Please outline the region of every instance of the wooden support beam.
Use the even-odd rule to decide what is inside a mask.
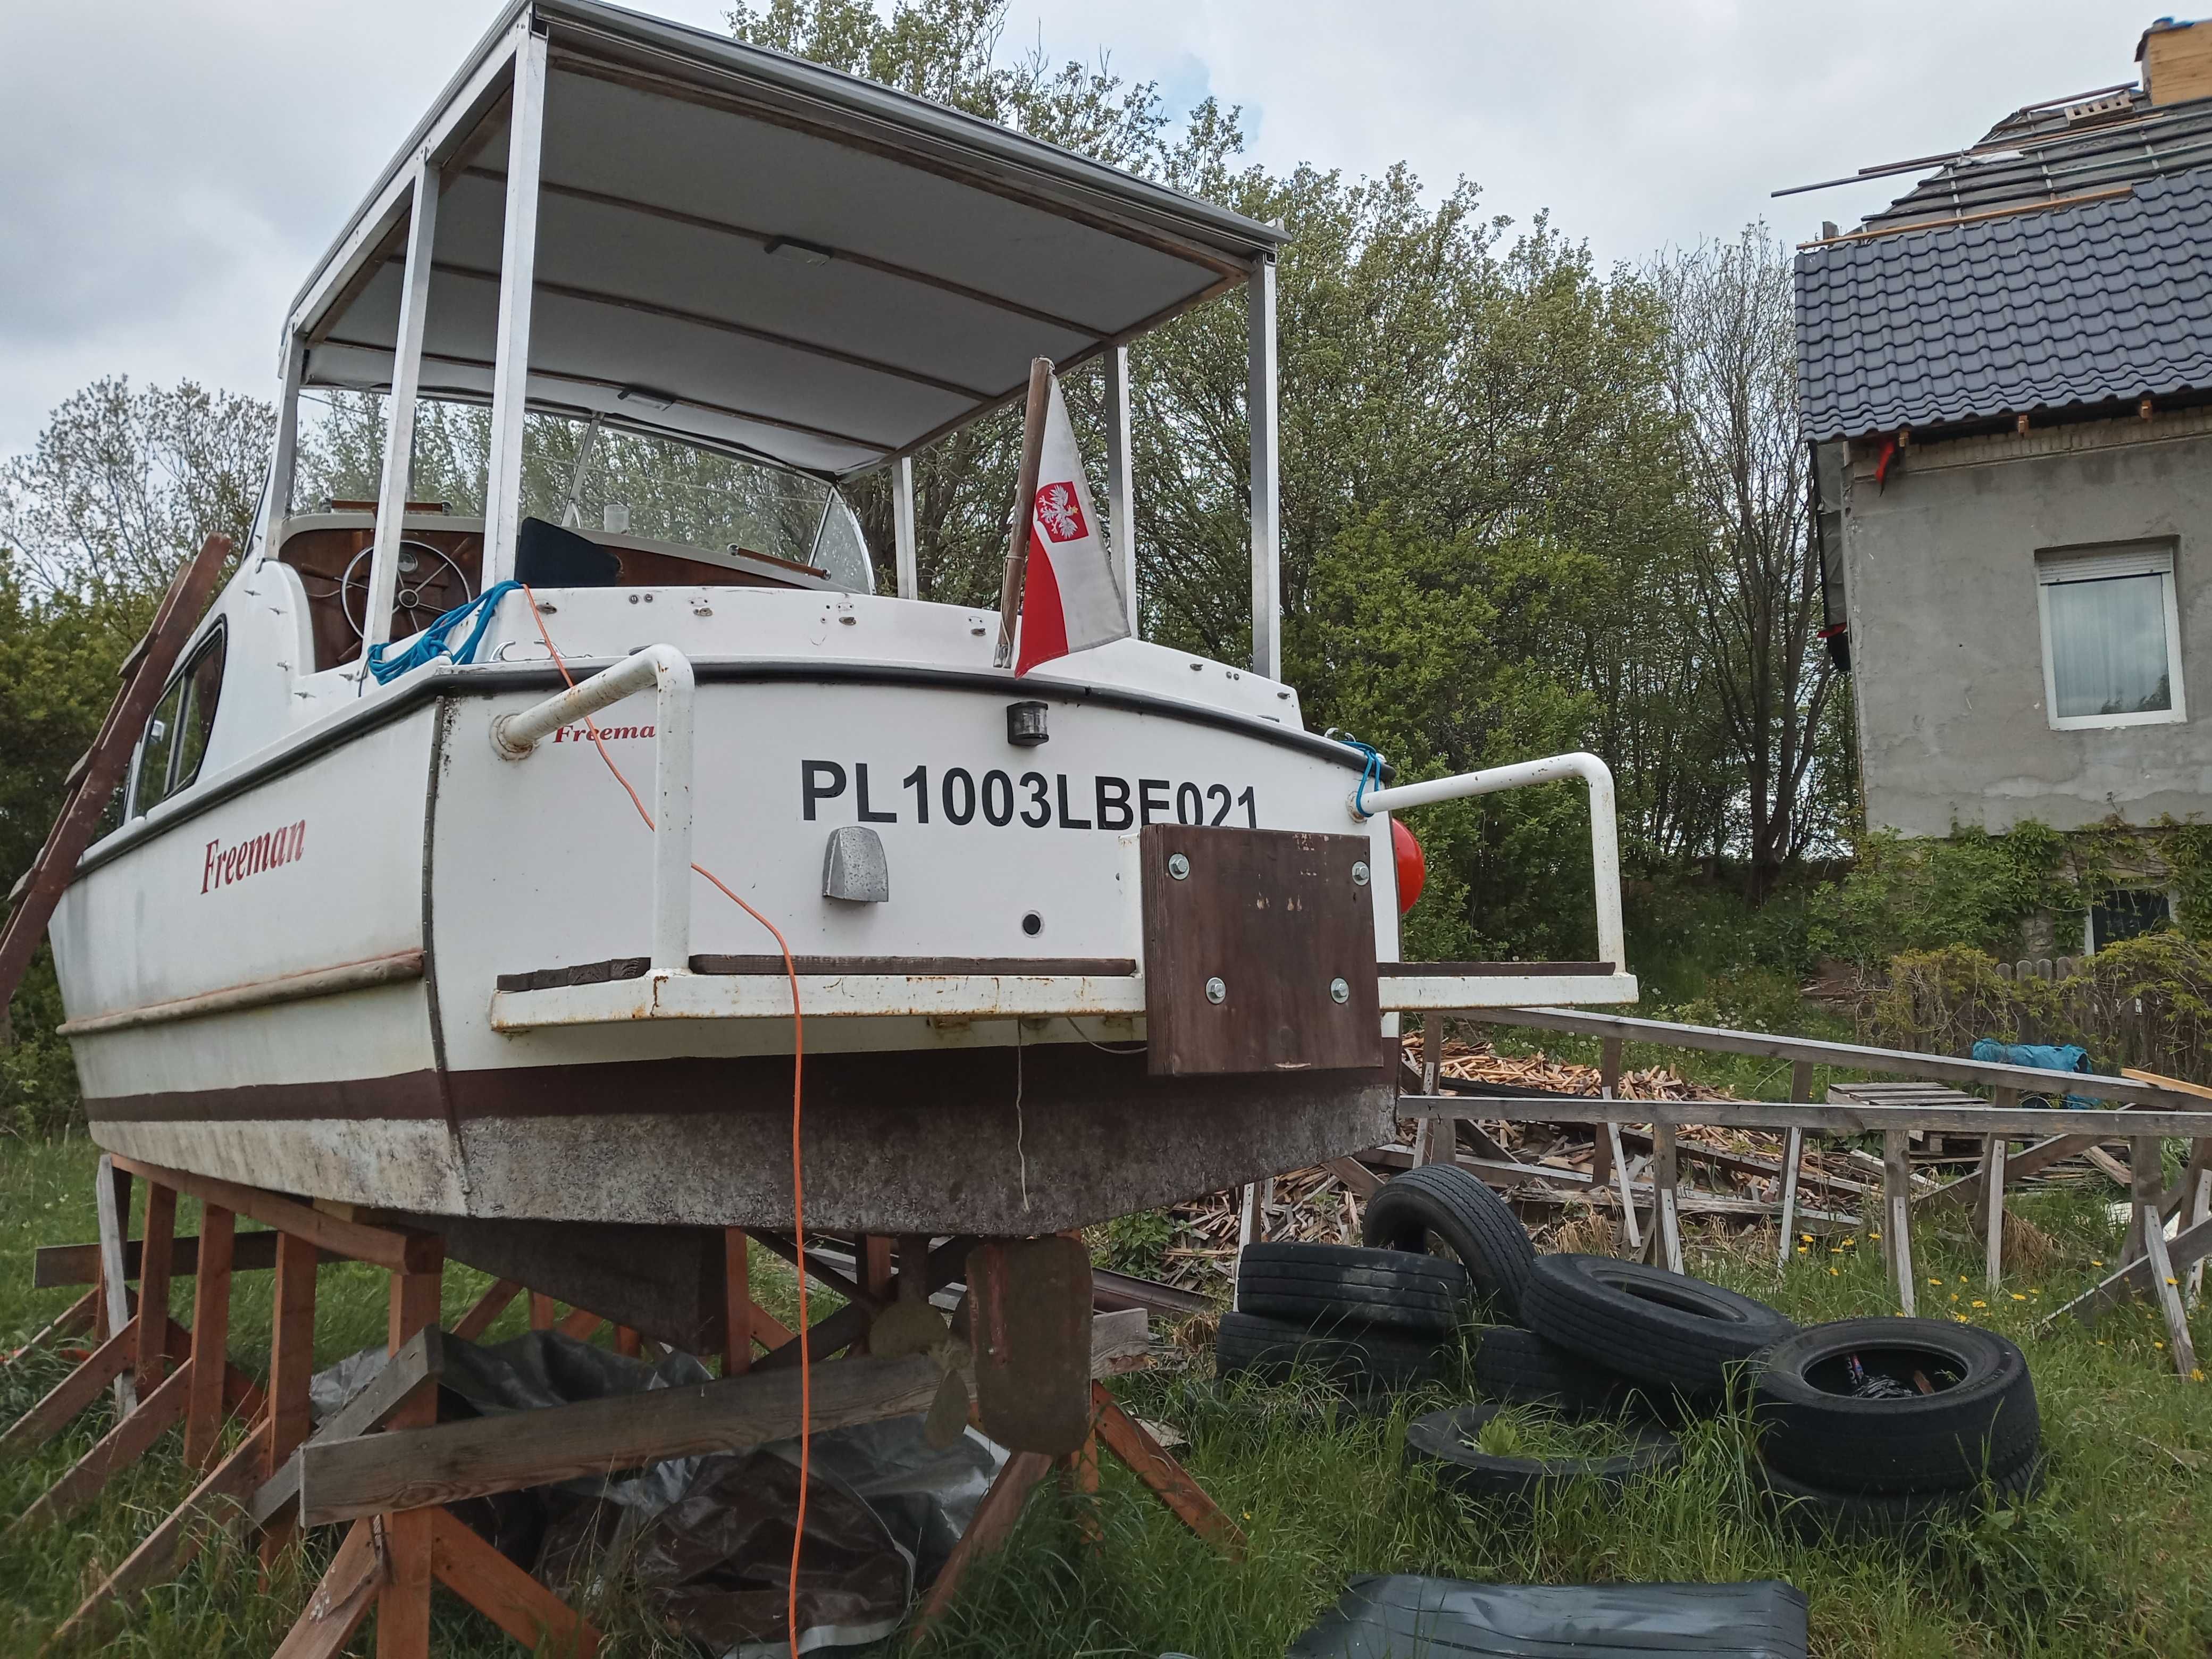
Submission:
[[[749,1315],[753,1340],[760,1344],[767,1352],[773,1353],[793,1340],[793,1333],[757,1302],[750,1304]]]
[[[1609,1100],[1618,1097],[1623,1073],[1625,1043],[1621,1038],[1602,1038],[1600,1049],[1600,1096]],[[1620,1139],[1616,1126],[1607,1126],[1615,1132],[1598,1134],[1594,1138],[1591,1172],[1593,1185],[1608,1185],[1620,1162]]]
[[[811,1326],[805,1335],[805,1350],[812,1360],[826,1358],[864,1334],[876,1310],[858,1304],[850,1304]],[[950,1239],[930,1251],[927,1289],[933,1291],[963,1274],[968,1254],[977,1241],[964,1235]],[[754,1371],[776,1370],[797,1365],[802,1346],[796,1340],[784,1342],[755,1362]]]
[[[1054,1459],[1043,1453],[1016,1452],[1010,1455],[977,1506],[966,1528],[925,1598],[913,1627],[916,1641],[927,1632],[951,1603],[968,1568],[979,1558],[1000,1546],[1014,1528],[1030,1490],[1052,1470]]]
[[[198,1242],[191,1352],[198,1364],[186,1410],[184,1457],[189,1466],[204,1470],[214,1463],[219,1447],[219,1434],[223,1415],[223,1388],[228,1358],[234,1213],[216,1205],[204,1208],[201,1233]]]
[[[2169,1354],[2181,1378],[2188,1379],[2197,1365],[2176,1270],[2170,1257],[2159,1206],[2163,1185],[2161,1140],[2145,1135],[2130,1142],[2130,1164],[2135,1221],[2140,1233],[2150,1288],[2166,1326]]]
[[[1917,1310],[1910,1235],[1912,1203],[1908,1140],[1909,1130],[1895,1127],[1884,1132],[1884,1250],[1892,1270],[1902,1313],[1912,1317]]]
[[[2182,1214],[2182,1228],[2185,1231],[2200,1225],[2212,1218],[2212,1139],[2196,1140],[2191,1159],[2184,1174],[2185,1207]],[[2187,1303],[2191,1307],[2197,1305],[2202,1291],[2205,1267],[2201,1258],[2187,1268]]]
[[[454,1326],[453,1334],[465,1340],[477,1341],[525,1287],[518,1281],[501,1278],[490,1285]]]
[[[856,1279],[847,1274],[814,1249],[802,1253],[789,1235],[762,1230],[750,1236],[774,1254],[851,1303],[863,1306],[871,1315],[882,1310],[885,1299],[872,1295]]]
[[[2152,1290],[2154,1283],[2148,1258],[2139,1255],[2051,1313],[2036,1328],[2046,1329],[2063,1316],[2071,1316],[2085,1324],[2093,1324],[2105,1310],[2131,1297]],[[2171,1271],[2178,1273],[2212,1255],[2212,1218],[2186,1229],[2171,1241],[2161,1238]]]
[[[343,1257],[404,1273],[433,1269],[442,1264],[443,1247],[434,1236],[346,1220],[302,1203],[257,1188],[116,1156],[117,1170],[173,1187],[206,1203],[217,1204]]]
[[[106,1331],[121,1331],[130,1321],[128,1285],[124,1267],[124,1244],[129,1232],[131,1173],[118,1167],[112,1155],[103,1153],[98,1161],[95,1182],[95,1205],[100,1249],[101,1275]],[[126,1416],[137,1407],[137,1396],[132,1377],[120,1373],[113,1379],[118,1413]]]
[[[315,1525],[393,1510],[423,1507],[592,1474],[787,1437],[799,1431],[799,1378],[788,1371],[757,1369],[748,1376],[495,1417],[378,1434],[305,1449],[301,1501],[306,1524]],[[823,1368],[812,1376],[812,1425],[817,1431],[925,1411],[935,1396],[940,1376],[936,1364],[919,1355],[894,1360],[853,1359]]]
[[[383,1577],[384,1565],[370,1520],[358,1520],[345,1536],[309,1601],[274,1655],[272,1659],[333,1659],[343,1650],[374,1604]]]
[[[602,1316],[583,1308],[575,1308],[557,1321],[553,1328],[556,1333],[580,1340],[586,1340],[606,1322]]]
[[[378,1659],[428,1659],[433,1568],[434,1511],[417,1509],[388,1515],[385,1520],[386,1581],[379,1592],[376,1631]],[[390,1292],[386,1372],[393,1371],[398,1355],[413,1340],[428,1340],[439,1324],[442,1275],[439,1271],[392,1274]],[[437,1385],[426,1378],[402,1395],[386,1416],[386,1426],[395,1431],[424,1428],[436,1423]]]
[[[276,1268],[271,1322],[271,1359],[268,1388],[271,1426],[263,1474],[264,1480],[273,1478],[310,1433],[309,1386],[313,1370],[313,1343],[318,1255],[311,1239],[287,1231],[281,1237]],[[296,1534],[290,1516],[282,1512],[272,1517],[261,1541],[264,1565],[271,1563]]]
[[[0,1357],[0,1371],[26,1356],[46,1350],[61,1340],[91,1331],[95,1322],[100,1291],[96,1285],[23,1343],[21,1346]]]
[[[432,1568],[435,1577],[532,1653],[549,1652],[569,1659],[593,1659],[602,1641],[601,1633],[528,1573],[520,1569],[443,1508],[418,1512],[429,1525]],[[380,1641],[384,1615],[380,1612]]]
[[[858,1242],[858,1267],[861,1289],[866,1296],[881,1306],[888,1306],[892,1299],[893,1263],[893,1240],[886,1235],[863,1235]],[[868,1352],[865,1338],[853,1348],[855,1353]]]
[[[529,1294],[528,1318],[530,1329],[535,1331],[553,1329],[556,1320],[555,1297],[532,1290]]]
[[[44,1651],[60,1650],[95,1631],[107,1616],[155,1585],[175,1577],[199,1552],[201,1534],[224,1522],[259,1474],[269,1427],[261,1424],[217,1463],[188,1497],[94,1589],[47,1641]]]
[[[337,1411],[325,1419],[305,1445],[319,1445],[365,1435],[381,1427],[400,1405],[414,1397],[418,1388],[428,1384],[434,1400],[434,1386],[445,1369],[444,1334],[433,1325],[417,1331],[389,1360],[386,1366]],[[296,1450],[274,1475],[264,1480],[253,1492],[246,1509],[250,1524],[258,1527],[298,1498],[303,1454]]]
[[[163,1376],[171,1285],[171,1249],[173,1238],[177,1197],[175,1189],[157,1182],[149,1182],[143,1224],[140,1297],[141,1310],[151,1309],[152,1316],[141,1320],[139,1346],[135,1365],[135,1382],[142,1395],[157,1388]]]
[[[43,1289],[100,1282],[99,1257],[100,1246],[95,1242],[39,1247],[33,1256],[33,1288]],[[235,1229],[230,1269],[234,1273],[273,1269],[278,1234],[274,1230],[237,1232]],[[202,1240],[198,1237],[185,1234],[173,1239],[171,1268],[172,1277],[191,1277],[198,1272]],[[132,1240],[124,1245],[125,1277],[134,1283],[141,1276],[143,1242]],[[334,1253],[325,1253],[325,1261],[340,1260]]]
[[[1104,1386],[1094,1381],[1092,1393],[1097,1437],[1101,1443],[1199,1536],[1223,1549],[1234,1559],[1242,1559],[1247,1545],[1242,1532],[1143,1426],[1128,1416]]]
[[[90,1502],[113,1475],[143,1455],[183,1414],[192,1364],[188,1358],[130,1413],[114,1425],[104,1437],[10,1525],[4,1537],[13,1542],[37,1527],[70,1518]]]
[[[632,1327],[617,1325],[614,1334],[614,1350],[618,1355],[634,1358],[640,1356],[641,1346],[640,1334]]]
[[[109,1382],[129,1370],[137,1352],[137,1322],[136,1316],[126,1319],[118,1331],[58,1381],[51,1390],[0,1436],[0,1455],[24,1455],[47,1443],[73,1420]]]
[[[738,1376],[750,1370],[753,1334],[748,1234],[744,1228],[731,1227],[724,1229],[724,1296],[722,1372],[725,1376]]]
[[[1652,1179],[1655,1198],[1654,1224],[1665,1267],[1678,1273],[1685,1271],[1680,1216],[1679,1172],[1679,1151],[1675,1127],[1671,1123],[1656,1123],[1653,1129],[1654,1148]]]

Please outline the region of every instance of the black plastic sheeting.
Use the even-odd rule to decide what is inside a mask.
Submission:
[[[1713,1659],[1808,1659],[1807,1598],[1792,1585],[1771,1580],[1736,1583],[1535,1586],[1486,1584],[1412,1574],[1356,1578],[1333,1609],[1289,1648],[1285,1659],[1446,1659],[1461,1655],[1511,1659],[1639,1659],[1662,1654],[1710,1656]]]
[[[608,1570],[626,1573],[658,1611],[721,1659],[763,1659],[793,1651],[785,1640],[788,1570],[799,1488],[798,1444],[792,1439],[454,1504],[453,1511],[515,1563],[570,1598],[591,1598]],[[801,1653],[877,1642],[896,1628],[917,1589],[934,1578],[1006,1455],[972,1430],[947,1450],[927,1446],[918,1415],[822,1432],[812,1438],[799,1594]],[[538,1331],[489,1348],[447,1335],[438,1417],[447,1422],[711,1381],[710,1372],[693,1356],[672,1352],[656,1365],[551,1332]],[[380,1371],[386,1353],[366,1349],[315,1376],[310,1409],[319,1421]]]

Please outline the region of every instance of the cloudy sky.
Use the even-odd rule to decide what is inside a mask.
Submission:
[[[1091,57],[1103,46],[1122,74],[1157,81],[1176,109],[1208,93],[1243,107],[1253,154],[1273,167],[1307,161],[1367,173],[1405,159],[1433,186],[1463,174],[1481,185],[1491,209],[1521,220],[1540,210],[1605,260],[1638,259],[1666,243],[1727,233],[1762,215],[1793,240],[1868,210],[1893,191],[1866,185],[1771,203],[1768,191],[1965,143],[2010,107],[2132,78],[2135,41],[2156,6],[2097,0],[1872,0],[1844,9],[1789,0],[1586,0],[1571,7],[1509,0],[1012,0],[1006,51],[1041,40],[1054,56]],[[54,403],[102,374],[209,383],[269,395],[281,310],[408,130],[490,21],[498,0],[0,0],[0,454],[28,447]],[[725,0],[645,0],[645,9],[718,29]]]

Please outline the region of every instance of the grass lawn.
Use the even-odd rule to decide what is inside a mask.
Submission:
[[[1978,1244],[1964,1231],[1920,1235],[1923,1311],[1959,1312],[2021,1340],[2035,1372],[2050,1468],[2045,1492],[2023,1510],[1945,1530],[1917,1545],[1806,1546],[1760,1518],[1743,1473],[1744,1425],[1727,1416],[1689,1431],[1685,1467],[1613,1497],[1574,1490],[1530,1515],[1487,1511],[1445,1495],[1401,1461],[1405,1422],[1414,1413],[1465,1396],[1448,1389],[1400,1401],[1388,1415],[1358,1415],[1310,1389],[1218,1389],[1206,1364],[1126,1378],[1119,1389],[1133,1411],[1187,1435],[1186,1464],[1250,1535],[1249,1555],[1232,1564],[1196,1542],[1108,1461],[1097,1552],[1081,1547],[1059,1504],[1038,1501],[1008,1551],[974,1577],[932,1651],[995,1656],[1195,1654],[1202,1659],[1274,1659],[1356,1574],[1412,1571],[1500,1582],[1786,1578],[1810,1596],[1815,1654],[1959,1659],[2018,1655],[2203,1655],[2212,1649],[2212,1390],[2174,1378],[2148,1308],[2124,1308],[2091,1332],[2031,1335],[2032,1322],[2089,1280],[2118,1245],[2098,1203],[2057,1195],[2021,1203],[2049,1244],[1995,1296],[1978,1285]],[[0,1655],[28,1654],[189,1486],[172,1437],[70,1524],[0,1541]],[[250,1550],[219,1542],[103,1644],[103,1650],[173,1659],[263,1659],[291,1621],[332,1537],[262,1583]],[[90,1148],[81,1139],[55,1146],[0,1142],[0,1346],[21,1340],[76,1294],[28,1289],[33,1247],[94,1237]],[[1877,1243],[1810,1243],[1784,1273],[1771,1267],[1771,1235],[1693,1249],[1692,1271],[1771,1300],[1803,1322],[1889,1308]],[[335,1265],[321,1276],[319,1358],[326,1363],[382,1337],[383,1276]],[[0,1467],[0,1508],[19,1514],[105,1427],[104,1402],[36,1458]],[[257,1373],[265,1364],[269,1275],[240,1274],[234,1316],[234,1356]],[[489,1626],[442,1595],[435,1650],[449,1656],[516,1652]],[[686,1651],[635,1607],[620,1601],[594,1608],[623,1655]],[[0,1421],[11,1420],[60,1374],[61,1361],[34,1357],[0,1377]],[[459,1267],[447,1274],[446,1312],[456,1318],[488,1281]],[[756,1280],[787,1318],[787,1284],[760,1262]],[[519,1301],[490,1334],[495,1340],[525,1326]],[[2212,1349],[2212,1318],[2198,1317],[2199,1349]],[[191,1282],[181,1279],[175,1308],[188,1319]]]

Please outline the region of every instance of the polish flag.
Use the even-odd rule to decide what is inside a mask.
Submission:
[[[1050,379],[1021,599],[1017,677],[1050,660],[1130,635],[1121,575],[1100,530],[1086,482],[1083,464],[1056,376]]]

